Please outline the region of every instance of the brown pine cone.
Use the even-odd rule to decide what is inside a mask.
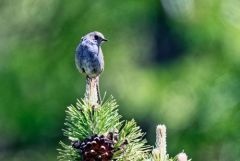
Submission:
[[[79,141],[75,141],[72,143],[72,147],[78,150],[83,159],[83,161],[111,161],[114,151],[114,143],[115,145],[118,141],[118,134],[116,133],[109,132],[106,137],[103,135],[99,136],[96,134],[88,138],[81,142]],[[122,143],[121,148],[128,144],[126,139],[123,144]]]

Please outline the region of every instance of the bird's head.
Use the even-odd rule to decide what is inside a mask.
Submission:
[[[104,35],[102,33],[95,31],[93,32],[88,33],[88,34],[82,38],[85,38],[91,41],[96,43],[96,44],[100,46],[102,43],[107,41],[109,40],[105,39]]]

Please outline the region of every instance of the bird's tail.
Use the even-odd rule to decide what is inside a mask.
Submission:
[[[100,105],[101,103],[101,99],[99,85],[99,76],[95,77],[96,78],[91,78],[87,76],[86,81],[86,88],[85,99],[89,104],[94,106],[96,105]]]

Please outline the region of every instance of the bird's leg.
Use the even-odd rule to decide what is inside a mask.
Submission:
[[[99,80],[99,75],[96,79],[96,83],[97,97],[97,103],[100,104],[101,104],[101,97],[100,93]]]

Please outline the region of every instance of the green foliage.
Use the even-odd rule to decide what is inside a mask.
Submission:
[[[68,106],[66,113],[66,124],[65,122],[66,129],[63,130],[65,136],[70,140],[70,145],[60,142],[61,147],[62,148],[58,149],[59,153],[58,160],[61,161],[76,161],[83,160],[81,155],[78,150],[71,145],[73,141],[78,141],[82,142],[93,135],[97,134],[97,136],[109,134],[109,132],[117,132],[117,141],[113,147],[113,152],[112,160],[117,161],[187,161],[187,159],[183,160],[176,159],[178,157],[170,158],[166,150],[166,125],[158,125],[156,129],[156,147],[150,152],[151,147],[146,144],[146,140],[142,138],[146,135],[144,134],[134,120],[128,121],[120,121],[121,117],[118,112],[116,100],[111,97],[102,104],[97,107],[89,104],[84,100],[77,102],[76,106]],[[125,141],[127,141],[123,148],[122,146]],[[183,155],[187,157],[185,153],[181,153]]]
[[[149,146],[145,146],[146,142],[145,140],[142,140],[144,135],[141,131],[141,129],[137,126],[135,121],[133,120],[129,121],[127,121],[120,131],[119,136],[119,138],[121,141],[128,140],[129,144],[126,147],[124,154],[119,156],[115,154],[115,158],[119,161],[136,161],[144,158],[146,154],[142,153],[148,151],[150,147]]]
[[[60,145],[62,146],[62,149],[58,149],[59,153],[58,160],[63,161],[76,161],[81,159],[81,157],[77,152],[77,151],[73,149],[71,145],[67,145],[64,143],[60,141]]]
[[[147,161],[177,161],[177,159],[175,158],[169,158],[169,156],[167,155],[165,160],[161,160],[161,156],[158,154],[152,154],[150,158],[152,158]]]
[[[76,106],[68,106],[66,113],[66,128],[64,131],[64,135],[72,142],[77,140],[82,141],[91,136],[95,134],[102,135],[106,134],[109,132],[113,132],[117,131],[119,135],[118,142],[114,146],[114,152],[113,159],[117,161],[137,161],[144,158],[150,147],[146,145],[146,140],[143,139],[144,134],[141,130],[136,124],[135,120],[127,121],[120,121],[121,115],[118,113],[116,101],[111,97],[98,107],[94,107],[90,105],[84,100],[77,102]],[[70,145],[60,142],[62,148],[58,149],[59,153],[58,159],[61,161],[73,161],[81,159],[80,154]],[[120,147],[126,139],[128,143],[123,151]]]

